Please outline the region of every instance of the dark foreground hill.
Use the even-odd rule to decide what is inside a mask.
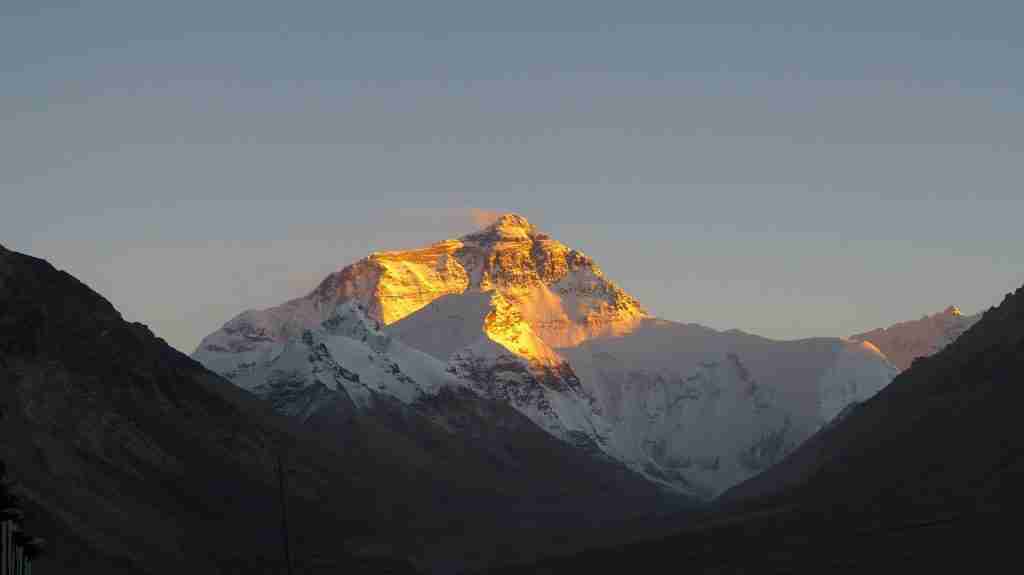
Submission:
[[[28,517],[25,524],[48,541],[48,552],[37,564],[37,572],[276,572],[282,568],[276,470],[278,454],[284,455],[290,468],[290,509],[295,525],[331,526],[321,531],[303,529],[296,534],[303,549],[317,548],[317,557],[301,557],[302,564],[354,565],[337,542],[381,528],[371,520],[372,493],[364,493],[330,452],[287,431],[282,423],[262,416],[263,408],[164,343],[142,325],[126,323],[110,304],[66,273],[57,271],[44,261],[0,249],[0,458],[6,461]],[[401,562],[377,563],[377,568],[405,571]]]
[[[508,572],[556,572],[585,569],[591,572],[612,572],[661,561],[680,572],[900,572],[905,570],[943,572],[962,567],[994,573],[999,560],[1015,557],[1014,535],[1022,506],[1021,483],[1024,473],[1024,292],[1022,287],[984,315],[974,327],[937,355],[917,361],[877,396],[851,409],[775,467],[724,494],[715,513],[679,522],[677,535],[664,539],[591,551]]]
[[[41,260],[0,248],[0,455],[17,483],[29,530],[50,542],[36,572],[283,573],[277,463],[284,458],[294,572],[397,573],[418,569],[444,572],[522,559],[584,545],[586,527],[676,508],[679,502],[622,467],[569,448],[508,407],[459,392],[442,393],[415,410],[383,400],[359,413],[341,401],[324,405],[315,416],[301,423],[273,415],[270,408],[168,346],[142,325],[127,323],[107,301],[72,277]]]

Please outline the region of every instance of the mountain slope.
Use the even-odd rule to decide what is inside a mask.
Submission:
[[[738,332],[724,332],[655,319],[631,296],[610,281],[592,259],[548,237],[520,216],[508,214],[480,232],[413,250],[376,253],[327,277],[312,293],[272,309],[244,312],[204,339],[192,357],[246,389],[293,399],[295,405],[278,404],[283,413],[302,413],[317,389],[339,385],[355,398],[368,380],[377,382],[376,391],[410,404],[443,388],[460,387],[511,406],[557,438],[590,452],[603,452],[657,483],[705,500],[774,463],[848,403],[865,399],[886,385],[896,371],[869,345],[832,338],[779,343]],[[341,333],[329,326],[339,314],[361,314],[361,334]],[[431,385],[423,389],[404,378],[406,357],[414,355]],[[388,355],[376,363],[400,367],[389,381],[368,364],[377,354]],[[388,342],[383,349],[368,351],[365,337]],[[317,374],[338,372],[332,384]]]

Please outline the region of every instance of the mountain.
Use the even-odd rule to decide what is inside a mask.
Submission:
[[[202,340],[192,357],[243,388],[272,399],[280,412],[306,418],[318,402],[340,393],[364,410],[375,397],[389,397],[408,406],[446,390],[460,389],[514,408],[556,438],[588,453],[600,453],[624,464],[653,482],[704,500],[774,464],[850,402],[864,400],[886,385],[897,372],[874,347],[863,342],[824,338],[790,342],[774,341],[736,331],[724,332],[657,319],[634,298],[606,277],[594,260],[539,231],[523,217],[509,213],[481,231],[418,249],[375,253],[328,276],[311,293],[270,309],[245,311]]]
[[[141,324],[125,322],[112,305],[82,283],[44,261],[0,248],[0,460],[5,461],[27,515],[26,528],[50,542],[36,567],[41,573],[228,573],[283,572],[278,464],[282,461],[293,562],[297,572],[403,573],[423,570],[445,572],[528,557],[566,546],[567,536],[594,525],[678,511],[689,502],[666,493],[612,460],[581,451],[555,438],[503,402],[489,400],[460,385],[447,385],[450,375],[433,373],[434,360],[382,335],[344,306],[316,333],[306,332],[277,349],[279,365],[300,370],[298,377],[319,377],[325,387],[292,386],[284,375],[259,392],[270,401],[261,400],[168,346]],[[322,353],[338,335],[367,355],[361,374],[387,373],[422,394],[398,397],[380,393],[370,375],[359,378],[363,386],[337,386],[351,375]],[[274,415],[275,406],[289,416]]]
[[[716,511],[696,519],[677,519],[677,536],[549,560],[528,569],[536,573],[569,571],[616,572],[640,562],[672,561],[677,568],[711,572],[871,572],[909,569],[948,572],[1016,560],[1016,550],[1006,529],[1018,519],[1024,502],[1018,485],[1024,477],[1024,431],[1019,414],[1024,392],[1024,286],[985,313],[963,334],[935,355],[916,360],[887,387],[870,399],[851,407],[775,467],[723,494]]]
[[[852,336],[851,340],[869,342],[877,348],[901,371],[907,369],[916,358],[929,356],[939,351],[951,343],[980,319],[980,314],[966,316],[955,306],[949,306],[944,311],[913,321],[901,322],[887,328],[881,328]]]

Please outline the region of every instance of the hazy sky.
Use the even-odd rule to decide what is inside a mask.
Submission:
[[[178,348],[190,352],[202,337],[245,308],[266,307],[309,292],[324,275],[376,250],[412,247],[472,230],[471,209],[517,211],[560,240],[593,256],[609,275],[661,317],[783,338],[848,334],[941,310],[952,302],[971,312],[981,310],[1024,282],[1024,10],[1019,2],[568,2],[205,2],[68,2],[3,0],[0,11],[0,244],[50,260],[107,296],[128,319],[144,322]]]

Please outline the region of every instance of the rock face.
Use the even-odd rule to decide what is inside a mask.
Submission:
[[[939,351],[954,341],[981,318],[980,314],[965,317],[957,306],[950,306],[943,311],[914,321],[901,322],[887,328],[881,328],[852,336],[853,340],[871,343],[893,363],[901,371],[907,369],[917,357],[928,357]]]
[[[192,357],[250,391],[275,398],[282,413],[303,414],[314,399],[298,393],[299,388],[343,390],[357,405],[372,380],[375,392],[409,403],[430,397],[442,389],[468,389],[486,399],[504,402],[567,443],[617,459],[654,482],[705,499],[775,462],[850,401],[864,400],[888,383],[895,371],[875,349],[838,339],[776,342],[737,332],[723,332],[654,319],[633,297],[606,278],[594,260],[544,235],[522,217],[509,213],[479,232],[414,250],[376,253],[329,276],[311,294],[264,311],[246,311],[203,340]],[[359,315],[360,334],[344,333],[330,326],[340,315]],[[395,375],[383,377],[372,365],[397,365]],[[281,398],[294,398],[295,405],[283,405]]]

